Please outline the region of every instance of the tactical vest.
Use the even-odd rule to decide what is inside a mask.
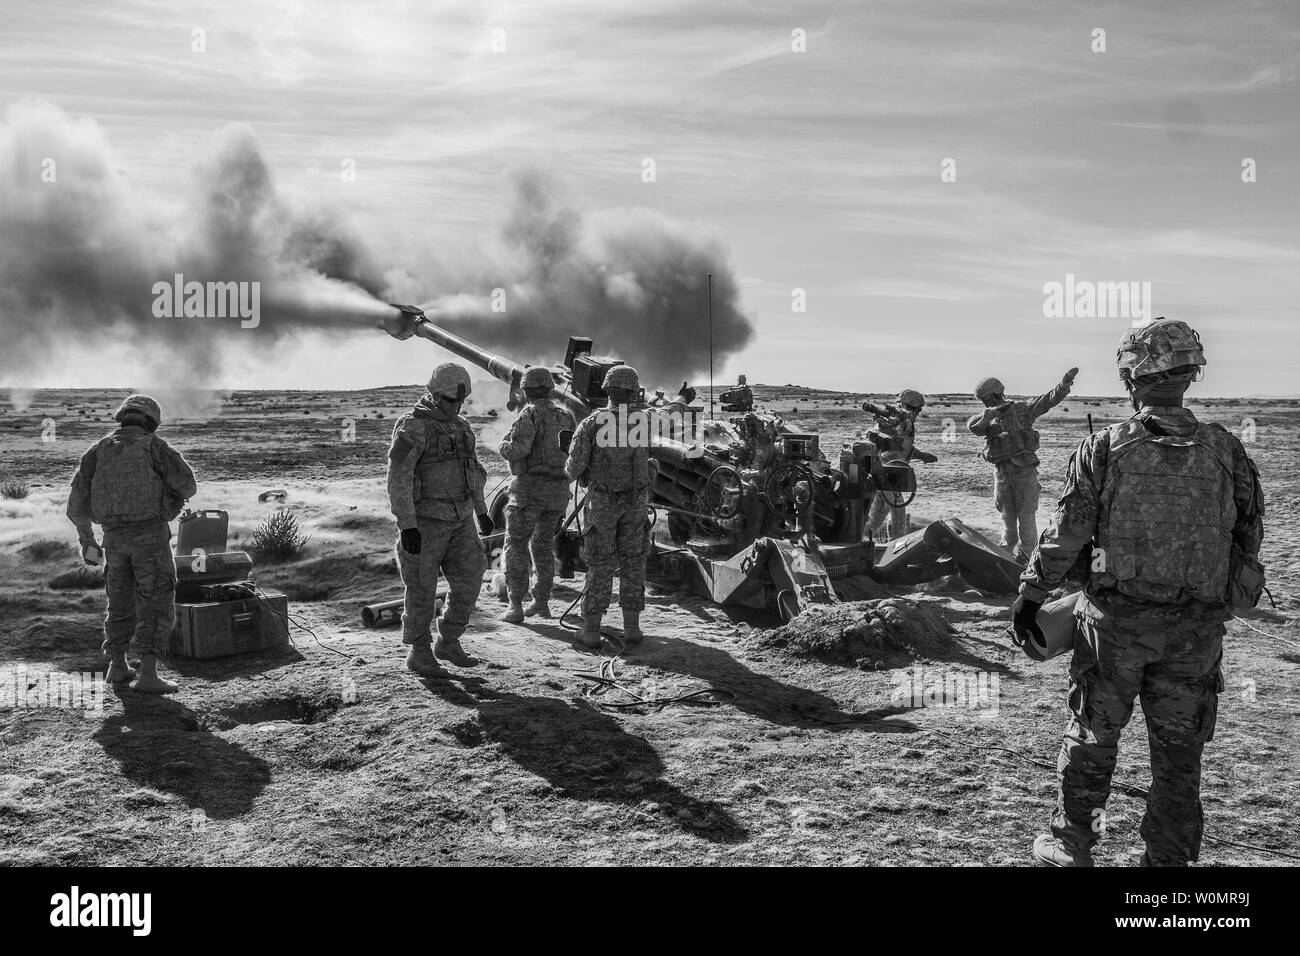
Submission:
[[[1039,432],[1024,420],[1022,409],[1014,403],[1007,411],[999,416],[999,424],[991,427],[1001,427],[1004,433],[1001,437],[995,437],[991,434],[986,435],[986,447],[983,453],[985,460],[996,465],[1010,460],[1023,453],[1033,453],[1038,450],[1040,443]]]
[[[615,436],[621,434],[637,438],[630,422],[621,433],[617,427],[617,418],[613,412],[606,410],[595,415],[595,432],[592,438],[592,451],[587,477],[589,485],[594,490],[617,493],[646,488],[649,483],[648,465],[649,449],[647,444],[633,445],[626,443],[601,442],[600,438],[602,431]],[[629,406],[629,414],[644,411],[640,406]],[[649,425],[640,433],[648,443]],[[609,421],[608,429],[600,427]]]
[[[476,458],[476,440],[469,424],[462,419],[446,422],[422,416],[414,416],[411,420],[419,423],[424,430],[425,439],[423,451],[414,471],[413,497],[417,507],[421,501],[463,501],[482,491],[486,480],[486,473]]]
[[[167,521],[166,488],[154,458],[153,433],[132,436],[113,434],[100,441],[96,447],[94,475],[91,480],[91,517],[94,522],[109,527],[154,519]]]
[[[1232,437],[1219,426],[1200,423],[1191,436],[1156,435],[1137,418],[1110,428],[1110,451],[1101,493],[1098,544],[1104,553],[1104,569],[1092,575],[1090,585],[1154,603],[1174,602],[1188,598],[1221,605],[1227,596],[1232,530],[1236,521]]]
[[[567,431],[572,433],[575,427],[572,415],[567,410],[548,402],[544,404],[526,406],[521,415],[530,415],[534,425],[534,435],[528,455],[524,458],[511,463],[511,473],[516,476],[527,475],[561,479],[565,478],[564,468],[568,453],[561,445],[561,433]]]

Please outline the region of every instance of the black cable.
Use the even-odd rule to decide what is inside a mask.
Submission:
[[[314,631],[290,612],[282,612],[272,604],[262,588],[250,580],[247,584],[247,589],[269,609],[285,622],[286,632],[292,646],[296,647],[289,632],[290,625],[297,627],[309,634],[318,645],[324,649],[350,659],[351,655],[323,643]]]

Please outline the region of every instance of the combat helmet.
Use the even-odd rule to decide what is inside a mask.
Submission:
[[[1005,389],[1003,383],[995,377],[988,377],[981,380],[977,385],[974,393],[977,400],[982,401],[988,396],[1005,394]]]
[[[121,404],[114,415],[114,419],[119,422],[128,414],[140,414],[150,419],[156,427],[162,423],[161,410],[157,401],[149,395],[136,393],[128,396]]]
[[[526,389],[540,388],[552,389],[555,385],[554,377],[550,370],[542,366],[532,366],[527,369],[522,378],[522,387]]]
[[[434,396],[444,396],[458,401],[463,399],[471,393],[471,384],[469,374],[464,367],[456,363],[443,363],[436,367],[426,389]]]
[[[1125,331],[1117,350],[1117,363],[1121,379],[1127,382],[1144,377],[1164,373],[1190,366],[1200,367],[1207,364],[1199,335],[1183,321],[1160,317],[1146,325]]]
[[[640,387],[639,375],[636,369],[628,365],[618,365],[608,369],[603,384],[603,389],[618,388],[636,392]]]
[[[903,389],[899,394],[897,400],[897,405],[918,408],[924,408],[926,401],[923,394],[913,389]]]

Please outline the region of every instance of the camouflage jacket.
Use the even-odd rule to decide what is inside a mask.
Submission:
[[[487,473],[476,457],[476,435],[465,416],[444,414],[426,395],[395,424],[389,454],[387,487],[392,511],[401,530],[418,527],[417,517],[447,520],[464,520],[475,514],[485,514],[484,489]]]
[[[196,493],[197,487],[193,471],[183,457],[154,433],[151,437],[142,427],[126,426],[114,431],[84,453],[73,478],[66,513],[77,529],[79,540],[83,546],[94,542],[92,492],[100,449],[116,440],[140,441],[148,436],[154,489],[145,493],[143,484],[133,483],[131,488],[121,490],[126,495],[146,494],[150,500],[146,503],[149,514],[139,516],[138,521],[170,521],[181,511],[186,501]],[[129,522],[106,518],[105,528],[110,531]],[[117,493],[113,489],[106,489],[110,495]]]
[[[1070,392],[1072,385],[1062,382],[1051,390],[1028,401],[1011,401],[995,408],[989,408],[971,417],[967,422],[969,431],[986,439],[986,446],[982,454],[985,460],[997,465],[1008,465],[1024,468],[1035,467],[1041,462],[1035,453],[1038,447],[1038,434],[1032,427],[1035,421],[1066,398]]]
[[[1108,500],[1107,473],[1115,434],[1147,433],[1184,439],[1198,433],[1197,419],[1184,407],[1146,407],[1119,429],[1103,429],[1084,439],[1070,460],[1061,498],[1021,580],[1021,593],[1038,602],[1069,578],[1084,578],[1084,596],[1078,612],[1095,621],[1176,617],[1189,620],[1225,620],[1230,611],[1220,602],[1202,600],[1187,594],[1162,600],[1126,593],[1119,580],[1134,573],[1132,564],[1116,569],[1103,552],[1093,557],[1092,546],[1104,540],[1118,540],[1117,532],[1140,523],[1143,502],[1137,495],[1127,500]],[[1251,558],[1258,554],[1263,538],[1264,501],[1257,471],[1238,438],[1212,423],[1198,428],[1218,430],[1207,445],[1226,451],[1220,475],[1189,475],[1185,481],[1167,479],[1150,489],[1152,500],[1168,511],[1170,501],[1186,501],[1187,511],[1211,515],[1217,507],[1208,488],[1192,487],[1196,483],[1231,482],[1223,491],[1227,504],[1220,528],[1192,529],[1208,541],[1220,540],[1223,554],[1197,554],[1191,549],[1202,546],[1189,539],[1184,553],[1172,555],[1185,563],[1226,561],[1227,552],[1233,545]],[[1135,576],[1154,577],[1171,547],[1159,554],[1139,555],[1154,568]],[[1114,547],[1141,547],[1140,538]]]
[[[511,466],[513,476],[534,476],[554,479],[567,484],[564,468],[567,456],[567,445],[571,440],[575,425],[572,413],[547,398],[530,402],[523,408],[498,448],[499,453]]]
[[[596,491],[617,493],[645,489],[650,485],[649,436],[646,428],[636,428],[634,424],[638,419],[648,422],[644,405],[637,403],[626,407],[622,412],[609,408],[600,409],[582,420],[574,433],[565,469],[568,478]]]

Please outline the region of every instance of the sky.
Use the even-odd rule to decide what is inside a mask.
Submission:
[[[1114,348],[1130,316],[1045,317],[1044,284],[1067,280],[1151,283],[1152,314],[1184,319],[1199,329],[1209,360],[1201,395],[1300,394],[1300,82],[1300,5],[1291,0],[1048,3],[903,0],[867,3],[541,0],[525,3],[405,2],[7,2],[0,42],[0,113],[46,108],[107,143],[114,172],[139,204],[184,205],[222,128],[239,123],[251,131],[279,189],[343,216],[374,260],[440,295],[486,297],[493,282],[487,274],[517,169],[540,168],[589,214],[645,207],[720,242],[754,335],[714,369],[718,379],[867,391],[963,392],[994,374],[1015,394],[1040,393],[1077,365],[1076,393],[1117,394]],[[358,388],[423,381],[445,354],[423,341],[397,342],[361,321],[354,333],[295,333],[246,349],[232,325],[231,356],[205,385],[227,388]],[[108,342],[76,335],[4,367],[0,387],[160,387],[158,354],[142,363],[149,327]],[[37,309],[0,310],[0,330],[12,343],[25,323],[52,321]],[[680,341],[684,363],[700,368],[708,349],[704,303],[697,337]],[[556,316],[554,362],[572,329]],[[1254,160],[1255,182],[1242,182],[1245,159]],[[466,288],[438,284],[472,275]]]

